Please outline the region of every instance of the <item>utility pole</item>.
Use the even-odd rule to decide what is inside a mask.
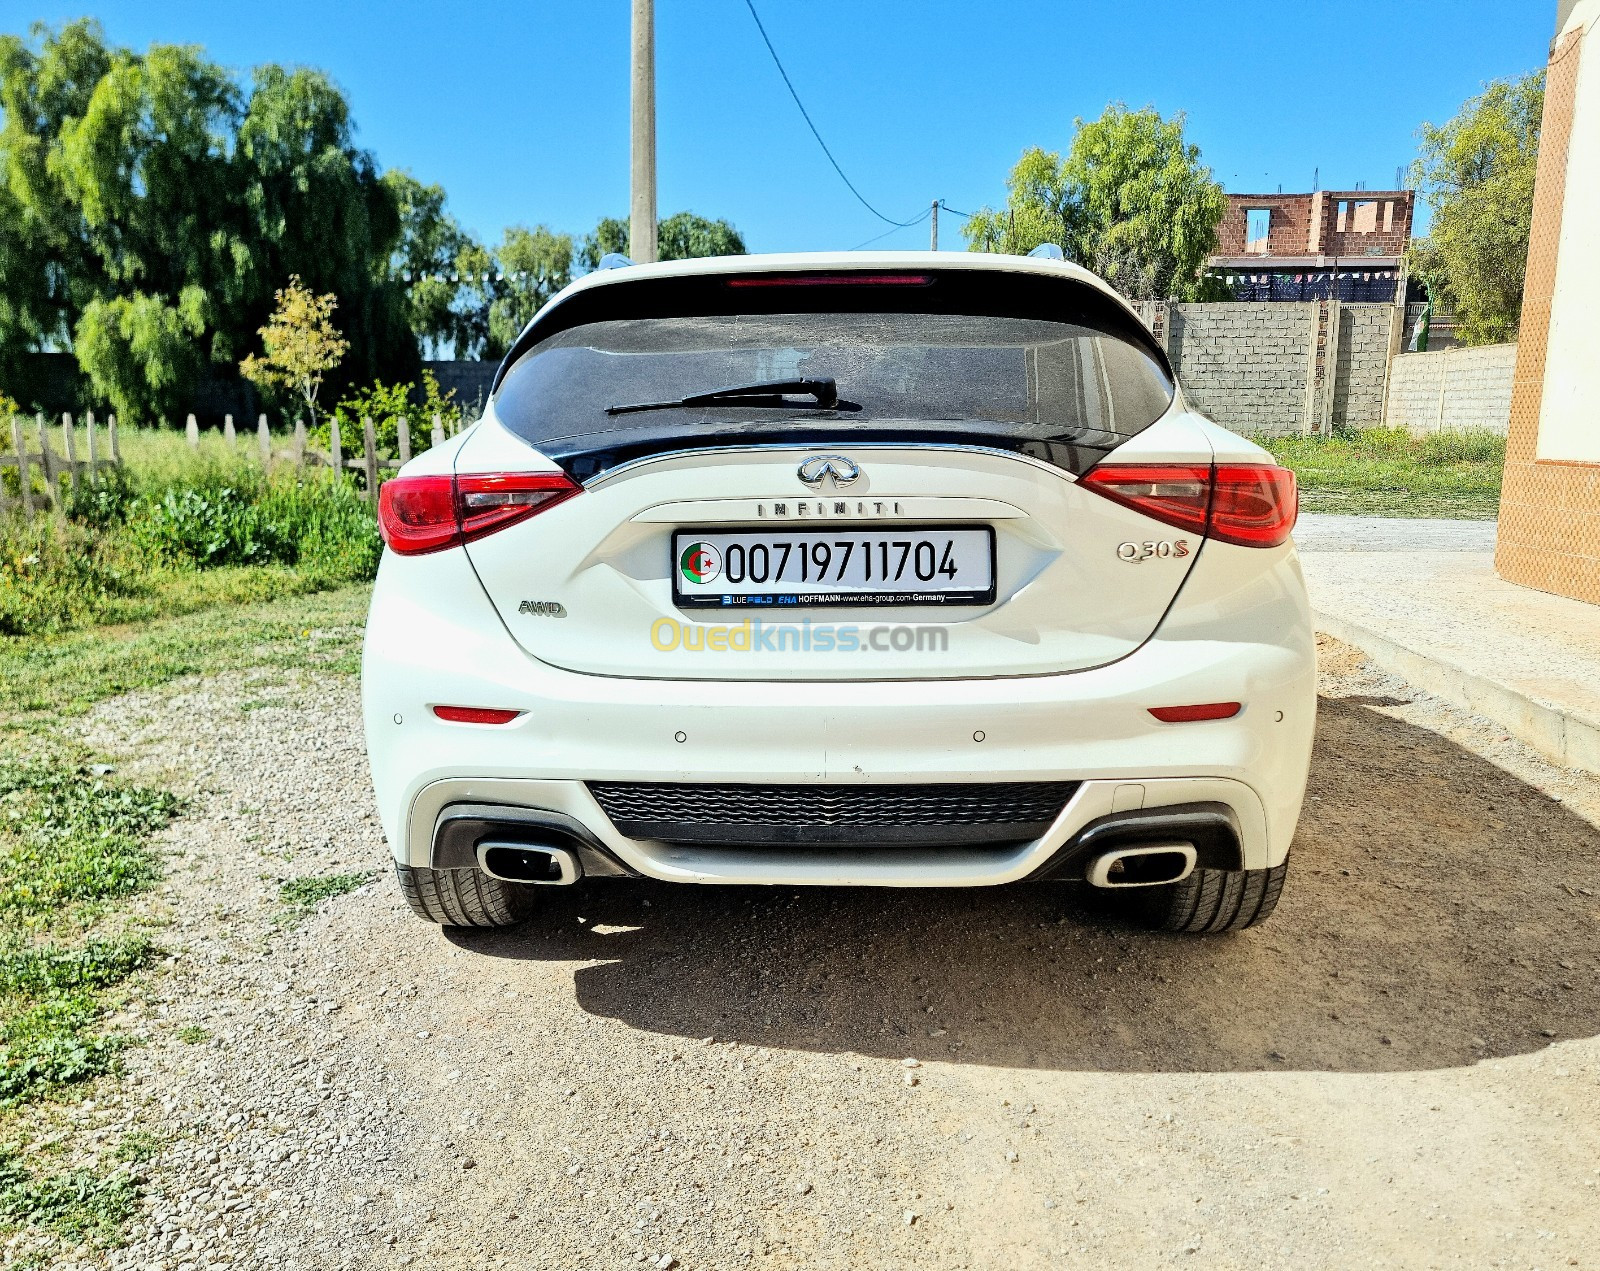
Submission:
[[[654,263],[658,256],[656,189],[656,140],[653,0],[632,0],[631,146],[631,191],[629,256],[636,263]]]
[[[931,215],[931,240],[930,251],[939,251],[939,219],[940,201],[936,199],[932,202]]]

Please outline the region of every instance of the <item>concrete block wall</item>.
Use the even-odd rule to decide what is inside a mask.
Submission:
[[[1338,312],[1339,324],[1336,341],[1331,423],[1335,426],[1359,428],[1379,425],[1384,415],[1385,384],[1389,358],[1391,322],[1394,316],[1394,306],[1383,304],[1341,304]]]
[[[1505,436],[1508,431],[1517,348],[1515,343],[1397,355],[1391,366],[1383,422],[1419,435],[1442,431],[1487,429]]]
[[[1274,433],[1297,432],[1306,428],[1309,368],[1317,305],[1312,303],[1226,302],[1218,303],[1176,303],[1169,305],[1165,345],[1188,398],[1196,407],[1226,427],[1243,432]]]

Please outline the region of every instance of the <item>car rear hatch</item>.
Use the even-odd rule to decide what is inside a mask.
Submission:
[[[1076,278],[953,271],[714,276],[597,286],[556,306],[506,362],[484,426],[460,450],[457,474],[558,468],[584,488],[545,511],[467,544],[472,564],[512,635],[532,657],[574,671],[620,676],[727,680],[936,678],[1048,673],[1093,668],[1128,654],[1151,635],[1182,584],[1202,540],[1077,480],[1105,456],[1211,463],[1204,432],[1174,406],[1174,387],[1160,350],[1121,304]],[[788,383],[791,387],[705,402],[707,390]]]

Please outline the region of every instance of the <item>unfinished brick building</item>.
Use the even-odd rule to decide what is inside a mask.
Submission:
[[[1338,300],[1394,302],[1404,253],[1411,234],[1415,194],[1408,190],[1367,191],[1357,190],[1288,194],[1228,194],[1228,209],[1219,227],[1219,249],[1208,261],[1211,271],[1224,278],[1237,298],[1255,300]]]

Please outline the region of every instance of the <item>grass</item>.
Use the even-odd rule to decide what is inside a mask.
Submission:
[[[302,917],[314,912],[323,901],[349,892],[371,881],[371,872],[361,872],[321,876],[308,876],[288,880],[280,884],[280,901],[289,911],[289,917]]]
[[[144,430],[125,434],[125,465],[58,491],[67,514],[0,520],[0,635],[36,635],[193,612],[221,604],[239,604],[310,593],[368,580],[374,575],[381,546],[372,509],[352,482],[280,468],[268,475],[240,449],[231,450],[212,438],[192,452],[179,434]],[[9,471],[0,479],[15,487],[18,474]],[[43,474],[35,472],[32,481],[43,492]]]
[[[296,598],[239,606],[219,606],[172,618],[37,637],[0,637],[0,725],[32,730],[58,716],[79,714],[100,700],[186,675],[266,666],[282,669],[313,669],[355,673],[369,591],[363,585]]]
[[[26,1105],[67,1098],[72,1090],[115,1071],[125,1037],[103,1031],[102,1023],[119,986],[154,959],[158,950],[144,935],[93,933],[117,904],[155,884],[161,869],[149,841],[179,810],[178,800],[167,792],[120,781],[60,755],[61,743],[43,741],[44,754],[0,755],[0,1108],[12,1126]],[[137,1185],[125,1167],[103,1174],[84,1167],[52,1172],[31,1168],[20,1144],[0,1146],[0,1227],[48,1232],[65,1245],[114,1243],[137,1203]],[[124,1138],[125,1162],[144,1159],[139,1141]]]
[[[154,1159],[167,1146],[167,1140],[157,1133],[137,1127],[124,1135],[117,1148],[116,1155],[118,1160],[132,1164],[142,1164]]]
[[[1485,431],[1441,433],[1419,438],[1397,429],[1372,428],[1355,431],[1337,431],[1330,437],[1296,435],[1255,439],[1297,474],[1303,511],[1398,517],[1436,517],[1490,520],[1497,516],[1506,439]]]
[[[120,931],[127,902],[159,881],[162,869],[150,840],[181,808],[171,793],[129,783],[88,764],[72,744],[51,736],[56,721],[112,696],[184,675],[260,667],[355,672],[368,592],[364,586],[82,631],[0,638],[0,1124],[29,1140],[39,1104],[71,1100],[117,1072],[125,1038],[107,1030],[104,1021],[127,980],[152,962],[158,952],[149,939]],[[133,1130],[117,1148],[121,1165],[66,1169],[48,1164],[51,1153],[17,1143],[0,1147],[0,1230],[30,1229],[26,1241],[45,1241],[42,1265],[53,1265],[56,1253],[78,1244],[113,1246],[137,1206],[138,1186],[131,1168],[159,1152],[160,1140]],[[306,906],[368,880],[360,875],[294,881],[285,898]],[[192,1024],[176,1031],[179,1040],[194,1046],[211,1039],[208,1030]]]
[[[178,800],[167,792],[116,781],[54,758],[0,759],[0,1105],[14,1106],[111,1071],[121,1040],[94,1031],[104,1011],[105,994],[149,962],[156,952],[148,940],[138,936],[90,937],[77,944],[60,944],[50,937],[89,929],[115,903],[149,888],[161,874],[148,840],[180,810]]]
[[[0,521],[0,1125],[11,1141],[0,1141],[0,1231],[28,1231],[7,1249],[46,1266],[75,1244],[115,1245],[139,1198],[135,1167],[160,1152],[161,1140],[136,1129],[123,1136],[113,1165],[67,1168],[61,1135],[37,1128],[53,1124],[50,1106],[78,1098],[117,1071],[124,1039],[104,1023],[135,975],[158,955],[149,939],[126,931],[128,903],[162,876],[151,839],[181,809],[172,794],[117,779],[54,732],[60,721],[114,696],[187,676],[259,668],[355,672],[378,540],[371,510],[349,484],[264,476],[213,438],[191,453],[180,434],[126,432],[121,437],[127,466],[92,486],[82,481],[65,514]],[[291,916],[367,881],[368,875],[339,875],[285,883],[282,898]],[[199,1046],[211,1034],[193,1023],[175,1031],[180,1042]],[[241,710],[275,704],[241,694]]]
[[[233,467],[256,454],[256,439],[252,421],[248,431],[242,431],[235,446],[228,447],[219,431],[207,429],[200,434],[198,448],[190,448],[183,430],[151,427],[120,428],[118,436],[119,450],[125,467],[163,486],[180,485],[198,470]],[[287,437],[280,433],[272,438],[275,450],[287,445]]]
[[[0,929],[47,930],[78,918],[80,909],[91,916],[98,903],[142,892],[160,875],[146,841],[178,812],[178,799],[166,792],[114,781],[55,758],[0,758],[0,822],[5,841],[0,858]],[[117,956],[110,950],[97,950],[98,961],[75,965],[55,959],[51,951],[36,951],[8,967],[0,961],[0,993],[26,985],[25,975],[49,977],[63,985],[74,974],[85,985]]]

